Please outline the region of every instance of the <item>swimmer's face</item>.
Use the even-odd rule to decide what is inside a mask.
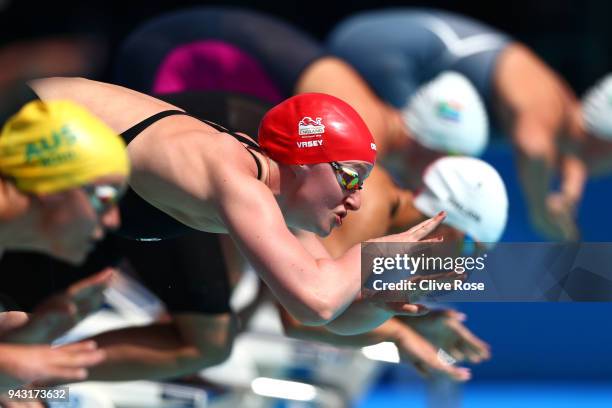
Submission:
[[[361,193],[359,189],[349,190],[342,186],[336,175],[336,171],[328,162],[314,165],[305,166],[301,182],[293,198],[292,208],[299,227],[313,232],[321,236],[328,236],[334,227],[341,225],[342,221],[349,211],[357,211],[361,205]],[[365,180],[371,170],[372,166],[364,162],[339,162],[341,166],[354,171],[358,174],[360,180]]]
[[[121,176],[106,176],[80,188],[45,196],[39,197],[41,208],[40,233],[43,237],[45,251],[58,258],[74,264],[82,263],[93,248],[96,242],[103,238],[106,230],[118,229],[120,222],[119,211],[116,203],[126,189],[126,179]]]

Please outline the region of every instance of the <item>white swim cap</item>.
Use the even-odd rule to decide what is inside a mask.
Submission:
[[[489,164],[479,159],[467,157],[445,157],[437,160],[426,169],[423,178],[424,189],[417,195],[414,203],[416,208],[431,218],[442,210],[447,212],[445,223],[465,233],[475,240],[484,244],[494,244],[499,240],[506,226],[508,207],[508,198],[504,183],[497,171]]]
[[[608,141],[612,140],[612,74],[609,74],[594,85],[585,95],[582,100],[582,112],[586,128],[588,132],[600,138]]]
[[[446,153],[455,153],[476,156],[482,153],[488,142],[488,117],[482,101],[476,89],[466,77],[453,71],[445,71],[431,81],[420,87],[402,110],[405,122],[416,140],[421,144],[428,148]]]

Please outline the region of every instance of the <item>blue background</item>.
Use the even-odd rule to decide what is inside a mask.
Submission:
[[[469,327],[492,345],[494,358],[491,362],[473,367],[476,379],[559,379],[612,380],[612,303],[463,303],[456,306],[468,314]],[[508,224],[501,240],[510,242],[515,241],[527,242],[544,240],[532,228],[528,220],[525,202],[518,182],[513,152],[507,142],[497,140],[482,157],[499,171],[506,184],[510,201]],[[612,196],[612,177],[602,177],[589,180],[579,212],[579,223],[584,241],[612,241],[612,218],[608,214],[610,206],[609,201]]]
[[[453,306],[469,315],[466,325],[475,333],[491,345],[493,357],[490,361],[472,367],[474,380],[454,390],[459,394],[451,404],[433,405],[426,383],[417,378],[412,368],[402,365],[389,365],[378,383],[362,400],[358,407],[429,407],[438,408],[457,407],[484,408],[549,407],[553,408],[580,407],[612,407],[612,303],[460,303]],[[506,184],[510,201],[508,224],[502,239],[507,242],[529,242],[546,240],[533,230],[528,220],[525,203],[518,182],[512,149],[505,140],[496,139],[482,158],[493,165],[501,174]],[[612,196],[612,176],[589,180],[579,212],[579,221],[583,241],[612,241],[612,218],[608,214],[608,201]]]

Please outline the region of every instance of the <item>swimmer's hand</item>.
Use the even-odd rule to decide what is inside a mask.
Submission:
[[[530,218],[537,231],[544,235],[548,239],[556,241],[575,241],[579,239],[579,232],[575,217],[575,204],[566,199],[563,194],[558,192],[548,194],[543,207],[539,209],[532,208],[530,211]]]
[[[34,344],[50,343],[80,322],[84,318],[102,305],[104,298],[103,293],[112,278],[113,270],[109,268],[97,274],[77,282],[61,293],[51,297],[39,305],[27,321],[20,327],[5,333],[0,340],[11,343]]]
[[[580,235],[576,220],[576,203],[568,198],[562,193],[552,193],[547,196],[546,205],[547,213],[542,224],[542,231],[548,235],[551,239],[566,241],[577,241]]]
[[[8,395],[2,395],[0,398],[0,406],[4,408],[44,408],[49,407],[39,399],[33,400],[22,401],[18,401],[14,399],[9,399]]]
[[[97,348],[97,344],[91,340],[58,347],[53,347],[46,345],[29,345],[0,343],[0,391],[10,389],[37,382],[51,382],[55,381],[68,382],[83,380],[87,378],[88,373],[87,368],[101,363],[106,357],[105,352]]]
[[[394,242],[399,243],[403,242],[406,243],[435,243],[443,241],[442,237],[437,237],[425,239],[430,234],[443,222],[446,217],[446,212],[442,211],[435,216],[426,220],[404,232],[385,236],[367,241],[368,242],[383,242],[390,243]],[[421,247],[416,245],[415,245],[415,249]]]
[[[468,368],[455,366],[453,361],[440,352],[438,347],[431,343],[414,329],[407,325],[405,325],[402,330],[398,331],[397,337],[394,342],[398,350],[401,362],[411,363],[415,368],[419,374],[425,378],[431,378],[437,376],[444,376],[456,381],[464,382],[471,378],[471,372]],[[416,319],[422,319],[425,317],[417,317]]]
[[[368,241],[369,242],[393,242],[418,243],[407,248],[407,252],[417,252],[432,243],[442,243],[444,238],[440,237],[426,238],[443,222],[446,217],[446,213],[442,211],[435,216],[426,220],[404,232],[399,233]],[[412,303],[422,296],[423,292],[416,290],[408,301],[404,302],[398,301],[387,301],[381,300],[375,301],[378,307],[395,315],[416,316],[421,316],[427,313],[428,309],[423,305]],[[449,280],[457,277],[453,272],[440,275],[420,276],[416,276],[410,279],[416,282],[426,279]],[[364,294],[362,289],[362,296]]]
[[[442,349],[458,362],[467,361],[474,363],[480,363],[491,358],[490,346],[472,333],[464,324],[467,317],[463,314],[451,309],[441,309],[439,310],[433,310],[425,316],[416,318],[410,317],[398,317],[398,321],[410,327],[429,342],[437,349]]]

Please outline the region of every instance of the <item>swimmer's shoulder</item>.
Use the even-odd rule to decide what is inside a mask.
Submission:
[[[128,149],[132,163],[136,170],[148,170],[159,174],[166,173],[190,178],[194,177],[204,181],[210,176],[221,172],[232,173],[236,176],[240,173],[247,175],[258,174],[252,157],[243,144],[227,133],[213,127],[193,117],[178,114],[165,118],[159,124],[144,131],[128,145]]]
[[[30,81],[28,84],[42,100],[70,100],[83,106],[106,123],[119,134],[144,119],[164,110],[181,110],[175,106],[145,94],[120,86],[78,77],[50,77]]]

